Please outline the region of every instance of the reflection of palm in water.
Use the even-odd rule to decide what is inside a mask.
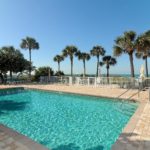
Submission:
[[[19,111],[24,110],[26,106],[28,103],[29,102],[17,102],[10,100],[1,100],[0,103],[0,114],[4,114],[5,112],[3,111]]]

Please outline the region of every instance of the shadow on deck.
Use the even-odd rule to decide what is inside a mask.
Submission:
[[[139,134],[131,133],[122,133],[119,138],[116,142],[112,147],[112,150],[150,150],[150,135],[148,136],[147,134],[146,136],[145,134],[145,138],[141,138]],[[147,136],[147,139],[146,137]]]

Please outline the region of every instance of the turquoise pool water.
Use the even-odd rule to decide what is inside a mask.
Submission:
[[[17,94],[4,95],[4,94],[0,96],[0,122],[14,129],[40,143],[53,150],[110,150],[112,145],[115,141],[128,121],[135,111],[137,107],[137,103],[124,103],[122,106],[122,102],[116,101],[106,98],[102,98],[76,95],[51,92],[47,92],[32,90],[25,90]]]

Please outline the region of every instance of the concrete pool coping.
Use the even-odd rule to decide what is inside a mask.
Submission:
[[[118,100],[123,101],[134,102],[139,104],[139,101],[138,101],[134,99],[129,99],[131,100],[127,99],[126,100],[123,98],[118,98],[116,99],[115,97],[103,96],[96,95],[92,94],[78,93],[72,92],[66,91],[68,92],[64,91],[66,92],[62,91],[58,91],[52,90],[43,89],[33,88],[25,88],[27,87],[23,88],[27,90],[29,89],[32,90],[49,92],[57,93],[61,94],[61,93],[73,95],[87,96],[91,97],[102,98],[107,98],[113,100],[120,101]]]
[[[150,103],[146,102],[140,102],[138,107],[137,109],[126,125],[122,132],[119,136],[119,137],[115,143],[112,147],[113,150],[131,150],[127,148],[126,145],[128,145],[129,142],[132,146],[130,138],[132,138],[133,133],[142,113],[143,113],[145,106]],[[92,93],[93,94],[86,93],[88,94],[84,93],[80,93],[76,92],[78,93],[71,91],[65,91],[53,89],[46,89],[37,87],[21,86],[24,87],[26,89],[42,90],[45,91],[61,92],[65,93],[76,94],[92,96],[101,97],[111,98],[115,99],[115,97],[107,96],[103,96],[102,94],[102,96]],[[135,148],[137,149],[137,147],[132,147],[132,149]],[[147,150],[145,149],[139,149],[142,150]],[[120,99],[124,99],[126,98],[122,98]],[[137,101],[136,99],[133,101]],[[126,140],[121,140],[124,139]],[[128,99],[127,97],[126,99]]]

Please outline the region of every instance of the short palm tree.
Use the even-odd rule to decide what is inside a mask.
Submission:
[[[64,57],[60,55],[56,55],[54,58],[54,61],[58,63],[58,72],[60,72],[60,61],[61,63],[64,59]]]
[[[147,58],[150,57],[150,36],[149,32],[147,32],[139,36],[138,37],[136,41],[136,51],[137,49],[136,57],[139,58],[143,58],[145,61],[146,75],[148,78],[148,63]]]
[[[103,47],[98,45],[96,46],[94,46],[90,52],[92,56],[96,56],[97,58],[97,63],[96,76],[98,76],[98,70],[100,59],[99,61],[100,57],[100,56],[104,56],[105,55],[105,51]]]
[[[25,39],[22,39],[22,41],[20,45],[21,48],[23,49],[27,49],[29,52],[29,59],[30,63],[29,72],[29,78],[31,81],[31,70],[32,66],[31,59],[31,51],[35,49],[39,49],[39,44],[35,39],[30,37],[26,37]]]
[[[135,49],[136,33],[133,31],[127,31],[129,32],[124,32],[124,34],[123,35],[118,37],[115,41],[114,50],[114,56],[119,56],[124,53],[129,55],[130,64],[131,68],[131,77],[134,77],[134,67],[133,58],[133,54],[135,50]]]
[[[64,50],[63,51],[63,56],[66,57],[70,57],[71,69],[71,76],[73,76],[73,59],[76,54],[78,50],[79,49],[75,46],[71,45],[70,46],[66,46]]]
[[[86,60],[87,62],[90,58],[90,54],[83,52],[78,51],[76,54],[76,55],[78,58],[78,59],[83,61],[83,66],[84,70],[83,77],[85,77],[86,73]]]
[[[108,56],[104,56],[102,60],[103,61],[99,63],[101,63],[101,65],[106,65],[107,73],[107,78],[109,78],[109,72],[110,66],[112,66],[116,64],[117,63],[116,59],[111,56],[107,55]]]

